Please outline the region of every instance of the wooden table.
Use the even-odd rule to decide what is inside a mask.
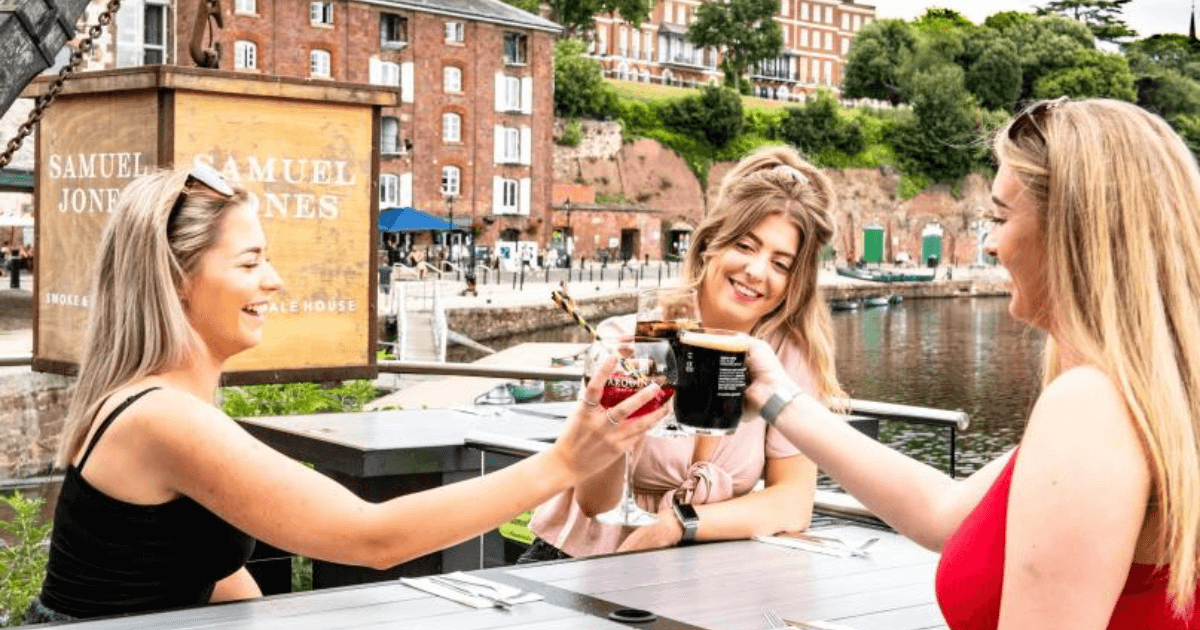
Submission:
[[[620,628],[605,616],[617,608],[634,607],[654,611],[659,619],[635,627],[663,629],[761,630],[767,627],[761,609],[770,607],[786,619],[833,621],[857,630],[911,630],[946,627],[934,601],[933,580],[937,556],[896,534],[849,525],[820,531],[852,540],[880,535],[868,558],[840,558],[749,541],[737,541],[480,571],[475,574],[545,595],[545,601],[516,605],[510,611],[475,609],[412,589],[395,581],[269,597],[258,600],[75,624],[80,630],[121,629],[142,630],[203,628],[207,630],[327,630],[368,627],[482,630],[506,628],[569,629]]]

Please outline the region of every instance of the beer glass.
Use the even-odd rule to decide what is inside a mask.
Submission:
[[[633,419],[662,407],[675,390],[676,373],[675,356],[666,340],[623,335],[601,335],[599,339],[588,348],[585,354],[585,379],[590,380],[596,368],[612,353],[620,358],[617,366],[604,384],[599,405],[606,409],[618,404],[652,382],[660,386],[661,390],[653,399],[632,413],[625,421]],[[624,453],[624,467],[622,497],[616,507],[595,517],[604,524],[638,527],[657,523],[656,515],[637,506],[632,494],[632,477],[633,471],[632,452]]]
[[[678,335],[680,330],[700,327],[700,316],[697,291],[689,288],[653,288],[640,291],[637,296],[638,300],[635,332],[637,336],[663,339],[668,341],[677,358],[679,354]],[[670,414],[647,433],[652,437],[686,437],[690,435],[677,421],[674,414]]]
[[[679,334],[678,375],[674,408],[676,418],[685,429],[693,434],[724,436],[735,433],[743,410],[745,389],[747,385],[746,356],[752,337],[743,333],[711,328],[682,329]]]

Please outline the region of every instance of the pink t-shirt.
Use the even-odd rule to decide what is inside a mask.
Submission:
[[[634,470],[634,498],[641,507],[653,513],[666,508],[678,494],[682,502],[697,504],[715,503],[748,494],[764,473],[767,460],[794,456],[800,453],[785,437],[756,414],[747,411],[734,435],[722,437],[710,461],[692,462],[696,438],[648,438]],[[634,528],[604,525],[586,516],[575,501],[573,490],[567,490],[538,507],[529,528],[542,539],[574,558],[614,552]],[[812,392],[813,386],[807,365],[799,349],[789,342],[779,348],[778,337],[767,339],[774,346],[786,370],[799,385]],[[601,326],[601,330],[615,326],[620,330],[632,331],[634,319],[628,316],[606,320]]]

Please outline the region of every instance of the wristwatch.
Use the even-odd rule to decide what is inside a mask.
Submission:
[[[673,511],[683,530],[683,533],[679,545],[686,545],[694,542],[699,525],[699,518],[697,513],[692,505],[685,503],[673,502]]]
[[[770,425],[775,425],[778,416],[788,404],[805,392],[789,380],[784,380],[763,406],[760,413],[761,417]]]

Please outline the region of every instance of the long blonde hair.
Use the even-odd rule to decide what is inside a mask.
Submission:
[[[1046,262],[1052,331],[1047,343],[1045,385],[1064,371],[1057,343],[1106,373],[1120,391],[1150,461],[1153,482],[1152,501],[1158,501],[1165,527],[1158,548],[1159,564],[1170,564],[1168,591],[1179,613],[1192,607],[1200,559],[1200,249],[1200,176],[1192,153],[1164,121],[1131,104],[1107,99],[1035,104],[1000,131],[993,147],[997,156],[1026,185],[1035,200],[1046,241]]]
[[[825,399],[846,397],[836,378],[833,335],[829,311],[817,286],[818,258],[821,251],[834,238],[836,197],[829,179],[806,161],[792,148],[780,145],[765,147],[742,159],[724,178],[713,209],[695,231],[686,259],[684,277],[687,285],[700,290],[712,254],[733,245],[769,215],[783,215],[799,229],[799,250],[788,273],[787,290],[781,304],[757,323],[751,333],[763,338],[779,331],[803,351],[819,391]]]
[[[172,211],[188,178],[187,170],[157,172],[134,180],[123,190],[101,239],[91,279],[91,304],[76,387],[67,414],[55,464],[62,469],[68,466],[82,445],[94,417],[108,395],[125,384],[184,363],[199,343],[186,317],[180,294],[185,282],[195,270],[201,257],[219,239],[219,224],[227,209],[247,200],[245,193],[236,187],[234,197],[226,198],[201,185],[192,185],[176,212]]]

